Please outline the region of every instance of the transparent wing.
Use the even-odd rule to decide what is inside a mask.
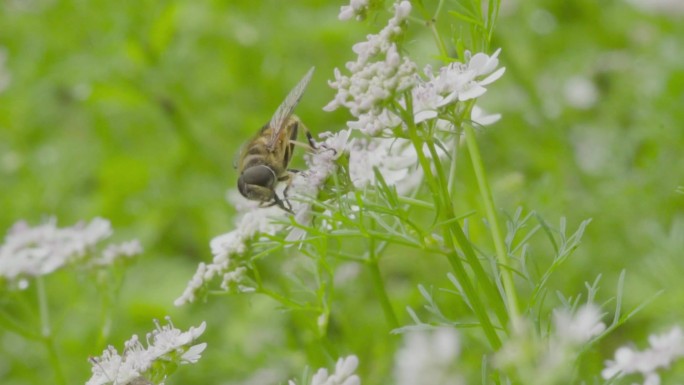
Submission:
[[[269,126],[272,130],[270,139],[268,143],[268,148],[273,149],[274,147],[280,132],[283,128],[286,121],[292,114],[294,110],[301,98],[305,89],[310,81],[315,68],[313,66],[294,88],[290,92],[278,108],[269,122]]]

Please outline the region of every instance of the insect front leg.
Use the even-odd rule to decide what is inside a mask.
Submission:
[[[280,199],[277,195],[274,195],[274,202],[269,206],[277,205],[282,209],[292,214],[294,214],[292,207],[289,201],[287,199],[284,195],[284,199]],[[287,208],[285,204],[285,203],[287,203]]]
[[[283,191],[283,198],[280,202],[286,202],[290,209],[286,211],[292,212],[292,206],[288,199],[288,192],[290,188],[292,185],[293,179],[290,174],[287,175],[282,177],[278,179],[280,182],[286,181],[286,186],[284,190]],[[288,172],[300,172],[297,170],[292,170],[288,169]],[[274,197],[277,198],[277,196]]]

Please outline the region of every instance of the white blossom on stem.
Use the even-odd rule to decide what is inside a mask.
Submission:
[[[90,358],[92,366],[92,375],[85,385],[123,385],[145,383],[150,383],[145,375],[150,368],[159,366],[195,363],[201,358],[201,354],[206,347],[206,343],[192,344],[204,331],[206,327],[205,321],[198,327],[191,327],[188,331],[184,332],[174,327],[168,316],[166,325],[162,325],[155,321],[156,329],[147,334],[147,347],[143,346],[136,334],[124,343],[124,352],[120,355],[114,347],[109,346],[100,357]]]
[[[283,210],[276,206],[264,208],[259,208],[257,202],[249,201],[235,193],[229,195],[229,200],[234,201],[237,209],[242,212],[235,221],[235,229],[227,233],[215,237],[209,242],[213,259],[211,263],[200,263],[195,273],[182,294],[173,302],[177,307],[195,301],[197,292],[216,277],[222,277],[222,286],[226,288],[237,287],[238,291],[250,291],[251,288],[233,284],[240,282],[246,270],[239,265],[234,257],[245,254],[248,242],[263,234],[274,235],[285,226],[277,221],[282,221],[286,214]]]
[[[349,5],[345,5],[340,8],[340,12],[337,19],[344,21],[353,18],[360,20],[364,18],[369,5],[369,0],[350,0]]]
[[[85,265],[94,266],[109,266],[122,256],[131,257],[141,253],[142,249],[139,242],[135,240],[116,245],[110,244],[99,255],[96,251],[96,247],[104,240],[111,236],[113,232],[110,222],[102,218],[96,218],[88,222],[79,222],[75,226],[59,228],[55,218],[50,218],[42,224],[34,227],[29,226],[25,221],[16,222],[6,235],[5,241],[0,248],[0,276],[12,281],[49,274],[69,264],[81,262]]]
[[[511,337],[496,354],[494,361],[496,366],[506,371],[517,371],[521,375],[520,382],[528,384],[542,384],[546,385],[567,384],[567,379],[571,374],[576,364],[576,360],[582,347],[594,337],[603,332],[607,328],[601,320],[602,314],[599,307],[591,302],[583,305],[574,311],[565,308],[555,310],[553,316],[553,328],[551,334],[539,335],[527,319],[519,319]]]
[[[461,102],[480,97],[486,92],[485,86],[490,84],[500,78],[505,71],[504,67],[498,68],[498,56],[501,50],[499,49],[491,56],[481,53],[473,55],[467,51],[465,57],[465,62],[453,62],[439,69],[438,74],[434,74],[431,66],[426,66],[424,73],[427,79],[420,77],[411,92],[413,104],[414,123],[418,124],[431,119],[437,118],[446,107],[460,101]],[[483,124],[495,122],[490,119]],[[402,100],[400,104],[405,107],[406,103]]]
[[[360,378],[354,373],[357,368],[359,363],[358,359],[354,354],[340,359],[336,363],[335,371],[333,373],[329,373],[327,368],[320,368],[314,375],[311,380],[310,385],[360,385],[361,383]],[[296,385],[295,381],[291,380],[287,383],[290,385]]]
[[[386,138],[373,138],[369,139],[357,139],[350,145],[349,166],[350,177],[356,188],[362,188],[376,183],[375,167],[388,185],[396,187],[398,194],[405,195],[412,191],[420,185],[423,175],[422,171],[418,166],[418,157],[415,149],[410,141],[404,139]]]
[[[464,381],[453,371],[460,352],[460,340],[456,330],[448,327],[442,327],[435,330],[410,331],[404,334],[404,344],[395,355],[394,376],[396,385],[413,385],[417,384],[426,385],[460,384]]]
[[[318,149],[306,155],[305,159],[308,169],[295,176],[292,186],[293,191],[292,196],[294,216],[295,222],[304,225],[309,225],[312,219],[311,204],[307,199],[314,199],[330,175],[337,171],[337,160],[341,156],[349,151],[348,144],[351,130],[343,130],[336,133],[326,132],[319,135],[324,140],[318,144]],[[284,239],[289,242],[300,240],[305,236],[306,231],[295,226]]]
[[[650,347],[642,351],[637,350],[632,347],[624,346],[617,349],[615,353],[614,359],[606,362],[606,366],[602,373],[603,379],[609,379],[615,377],[619,377],[626,374],[639,373],[643,375],[645,380],[643,384],[660,384],[660,378],[656,370],[662,368],[667,368],[675,361],[684,357],[684,333],[679,326],[675,326],[668,332],[658,335],[653,335],[649,336],[649,341]]]
[[[357,120],[352,123],[362,131],[371,135],[378,133],[384,127],[377,124],[376,120],[384,115],[387,122],[398,121],[395,117],[384,112],[383,105],[397,94],[409,89],[415,84],[416,65],[409,59],[399,53],[397,45],[394,41],[403,31],[403,26],[411,10],[411,3],[407,1],[400,1],[394,4],[394,15],[378,35],[368,35],[366,41],[355,44],[352,49],[357,56],[357,60],[346,63],[346,67],[350,74],[345,76],[338,68],[334,72],[335,80],[329,83],[331,87],[338,90],[334,100],[323,108],[327,111],[331,111],[341,107],[347,108]]]
[[[601,320],[603,315],[598,306],[592,303],[588,303],[577,309],[574,314],[567,309],[555,309],[553,315],[554,315],[555,339],[560,342],[565,343],[581,344],[587,342],[593,337],[598,335],[606,329],[606,325]]]

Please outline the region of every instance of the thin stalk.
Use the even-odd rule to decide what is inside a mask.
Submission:
[[[449,57],[447,49],[436,27],[436,19],[432,19],[428,21],[427,22],[427,26],[428,25],[442,57],[447,58]]]
[[[403,121],[407,124],[408,128],[409,137],[417,153],[418,159],[432,193],[434,199],[442,208],[441,213],[445,220],[450,222],[454,215],[449,196],[440,193],[439,181],[435,177],[432,172],[431,163],[427,158],[423,152],[423,146],[424,142],[418,135],[418,130],[413,120],[412,106],[410,97],[407,97],[407,109],[403,111]],[[491,346],[496,350],[501,346],[501,341],[492,324],[483,302],[475,289],[471,279],[456,252],[454,251],[446,254],[448,260],[451,265],[455,275],[463,287],[464,292],[471,304],[474,311]],[[452,250],[455,250],[455,246],[452,241],[452,237],[449,228],[444,228],[444,237],[447,247]],[[452,221],[452,225],[458,226],[457,221]],[[437,158],[434,162],[439,162]]]
[[[39,311],[41,330],[41,340],[47,351],[49,360],[54,371],[56,383],[60,385],[66,385],[67,383],[62,370],[58,353],[55,346],[51,326],[49,312],[49,307],[43,279],[40,275],[36,279],[36,286],[38,298]]]
[[[451,163],[449,167],[449,171],[448,184],[447,186],[450,197],[453,196],[455,187],[456,179],[457,163],[457,159],[459,143],[459,138],[457,137],[455,141],[451,155]]]
[[[439,0],[437,7],[433,16],[428,20],[426,22],[429,27],[437,45],[441,55],[446,59],[449,55],[446,46],[439,33],[436,27],[436,22],[438,18],[443,6],[444,0]]]
[[[384,282],[379,267],[378,253],[376,252],[374,242],[371,237],[371,244],[369,248],[370,252],[370,257],[366,260],[366,264],[369,268],[373,285],[390,328],[395,329],[399,327],[399,323],[386,290]],[[386,243],[384,243],[380,247],[381,250]]]
[[[506,325],[508,318],[505,307],[499,305],[502,301],[500,294],[490,279],[488,274],[484,269],[465,234],[457,221],[452,220],[455,216],[455,212],[447,186],[438,182],[444,180],[445,174],[433,141],[427,141],[426,144],[434,160],[435,169],[437,173],[437,180],[445,200],[446,212],[448,214],[449,230],[451,234],[455,237],[457,242],[463,251],[466,258],[474,273],[478,283],[485,293],[485,297],[489,298],[501,325]]]
[[[517,295],[511,271],[509,268],[509,262],[508,254],[506,250],[504,238],[501,232],[497,214],[496,213],[493,197],[485,172],[474,131],[472,126],[468,124],[464,124],[464,129],[468,148],[473,168],[478,184],[485,208],[486,215],[495,247],[498,262],[501,267],[500,272],[506,299],[507,306],[510,317],[514,324],[518,321],[520,314]]]
[[[435,209],[434,204],[417,199],[410,197],[399,195],[398,198],[399,202],[405,204],[422,208],[426,209],[433,210]]]

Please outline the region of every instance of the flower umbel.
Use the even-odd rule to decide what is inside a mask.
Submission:
[[[369,0],[351,0],[349,5],[342,6],[340,9],[340,12],[338,16],[339,19],[344,21],[353,18],[360,20],[364,18],[369,5]]]
[[[567,380],[571,375],[579,350],[592,338],[603,332],[607,328],[601,320],[602,314],[599,307],[592,303],[588,303],[573,311],[565,308],[555,310],[553,320],[553,332],[547,335],[540,336],[527,320],[521,319],[517,326],[511,339],[507,341],[495,357],[496,366],[519,373],[520,381],[527,384],[551,385],[556,384],[568,384]]]
[[[424,330],[407,332],[404,336],[404,345],[395,356],[395,362],[394,375],[397,385],[409,385],[418,384],[427,385],[458,384],[462,383],[462,379],[454,372],[455,362],[460,353],[460,343],[457,331],[449,327],[443,327],[428,332]]]
[[[402,33],[405,22],[411,11],[411,3],[407,1],[401,1],[394,4],[394,15],[389,21],[386,27],[376,35],[368,35],[367,41],[359,43],[353,46],[353,50],[357,55],[357,60],[346,63],[346,67],[350,72],[349,76],[343,74],[339,69],[335,69],[335,80],[328,84],[338,91],[334,99],[323,109],[327,111],[332,111],[340,107],[346,107],[357,120],[352,126],[368,134],[373,135],[384,129],[389,121],[399,125],[397,117],[392,114],[388,115],[383,106],[395,95],[411,88],[415,83],[416,65],[409,59],[399,54],[398,48],[394,40]]]
[[[351,355],[344,358],[339,359],[336,364],[335,370],[331,375],[326,368],[321,368],[316,372],[311,380],[310,385],[360,385],[361,383],[360,378],[354,373],[359,363],[358,359],[355,355]],[[296,385],[295,381],[291,380],[287,383],[290,385]]]
[[[93,374],[85,385],[123,385],[144,383],[148,380],[157,383],[171,373],[175,365],[182,364],[195,363],[201,358],[201,354],[206,347],[206,343],[191,345],[204,331],[207,324],[203,322],[199,327],[192,327],[186,332],[176,329],[167,316],[168,324],[163,326],[156,322],[157,328],[147,335],[147,348],[142,344],[136,334],[124,343],[124,353],[120,355],[114,347],[109,346],[100,357],[90,358]]]
[[[639,373],[643,375],[645,379],[645,383],[652,384],[660,384],[660,378],[656,370],[660,368],[668,368],[674,361],[684,357],[684,333],[679,326],[675,326],[668,332],[658,335],[651,335],[649,338],[650,347],[642,351],[637,350],[631,347],[624,346],[616,349],[614,360],[606,361],[606,366],[602,373],[603,379],[608,379],[622,376],[626,374]]]
[[[45,223],[31,228],[25,221],[17,222],[9,231],[5,238],[5,242],[0,248],[0,277],[4,277],[10,280],[20,280],[27,277],[46,275],[70,263],[81,262],[89,266],[109,266],[122,257],[130,258],[142,252],[142,248],[137,239],[117,245],[109,244],[99,256],[95,251],[96,246],[102,241],[112,235],[113,231],[108,220],[100,218],[96,218],[89,222],[81,222],[71,227],[57,228],[56,218],[50,218]]]

